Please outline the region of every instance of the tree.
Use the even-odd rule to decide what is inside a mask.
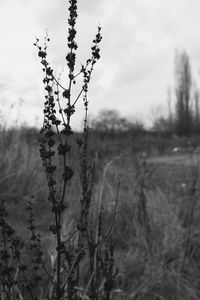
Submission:
[[[168,115],[168,131],[172,133],[173,129],[173,117],[171,105],[171,89],[172,88],[168,87],[167,92],[167,99]]]
[[[192,118],[190,108],[190,96],[192,80],[190,62],[188,54],[184,51],[180,52],[176,52],[175,59],[175,89],[177,101],[176,104],[176,129],[178,134],[183,135],[187,135],[191,133],[192,127]]]
[[[153,130],[157,132],[158,133],[166,133],[171,132],[170,129],[171,129],[170,127],[169,120],[165,118],[162,116],[156,119],[155,120],[153,126]]]
[[[130,124],[129,121],[124,118],[120,116],[119,112],[116,110],[110,110],[104,109],[100,111],[98,117],[97,115],[97,120],[95,123],[95,129],[98,131],[106,133],[112,133],[124,131],[128,130],[130,128]]]
[[[195,107],[194,116],[194,125],[195,131],[198,131],[199,129],[199,103],[200,93],[197,87],[195,87],[194,96],[194,103]]]

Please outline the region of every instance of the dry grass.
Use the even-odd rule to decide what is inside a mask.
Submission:
[[[131,157],[130,153],[111,157],[114,160],[110,163],[110,156],[102,159],[98,158],[95,178],[93,198],[93,210],[94,214],[93,225],[95,224],[95,216],[100,194],[102,207],[104,214],[104,231],[109,230],[117,192],[117,184],[120,178],[120,186],[119,199],[114,226],[113,240],[115,247],[115,260],[119,271],[117,276],[118,284],[118,291],[113,299],[134,299],[151,300],[164,299],[168,300],[175,299],[199,299],[200,295],[200,258],[200,244],[199,215],[200,211],[198,181],[195,193],[191,195],[191,189],[195,174],[194,170],[199,168],[196,157],[174,156],[149,158],[145,166],[142,157]],[[9,215],[14,225],[21,236],[25,236],[25,207],[30,195],[34,195],[34,206],[36,210],[36,220],[43,232],[43,239],[48,262],[53,259],[54,241],[48,236],[46,226],[49,222],[49,217],[46,213],[45,187],[43,189],[44,174],[41,169],[37,152],[37,147],[35,143],[31,144],[19,132],[12,135],[8,143],[8,136],[4,134],[1,140],[1,178],[0,185],[3,197],[7,200]],[[81,179],[75,176],[68,191],[72,200],[64,218],[63,235],[70,236],[76,220],[77,206],[80,194],[79,185]],[[139,217],[141,195],[138,188],[142,183],[144,178],[145,216],[142,223]],[[108,162],[109,166],[103,177],[103,171]]]

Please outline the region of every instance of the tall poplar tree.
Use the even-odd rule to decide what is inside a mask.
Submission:
[[[192,81],[191,69],[190,62],[188,54],[184,51],[180,52],[177,51],[175,57],[175,89],[177,101],[176,104],[176,125],[177,133],[181,135],[188,135],[191,133],[192,129],[192,117],[190,109],[190,103],[191,97],[190,97]]]

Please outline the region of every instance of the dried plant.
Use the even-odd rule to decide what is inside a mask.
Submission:
[[[78,47],[76,41],[77,0],[69,0],[69,8],[66,65],[68,69],[68,79],[66,85],[62,83],[60,77],[56,77],[54,69],[49,64],[47,54],[49,38],[47,33],[42,47],[38,38],[34,44],[38,50],[38,55],[41,60],[42,68],[44,75],[43,81],[46,91],[43,114],[44,118],[43,125],[40,131],[40,155],[45,173],[48,190],[48,200],[52,218],[48,228],[55,240],[55,250],[51,257],[51,264],[47,262],[42,243],[42,237],[37,229],[33,206],[34,199],[29,199],[27,207],[29,239],[24,243],[19,239],[7,220],[7,215],[3,198],[1,203],[0,216],[1,244],[0,261],[1,265],[0,278],[1,300],[28,299],[34,300],[39,299],[57,300],[66,299],[74,300],[79,299],[111,299],[115,281],[115,273],[113,247],[112,242],[108,243],[109,235],[104,240],[100,238],[100,225],[102,217],[98,214],[97,228],[94,232],[98,231],[98,239],[91,233],[90,226],[92,193],[94,182],[95,162],[89,147],[88,136],[89,132],[87,123],[88,115],[88,90],[94,67],[100,56],[101,29],[99,25],[91,49],[91,55],[80,69],[76,72],[76,51]],[[77,222],[72,232],[68,235],[63,235],[66,213],[72,200],[68,190],[77,171],[80,170],[81,194],[76,218]],[[85,113],[83,134],[80,139],[74,133],[71,126],[72,116],[76,115],[76,104],[82,97]],[[81,88],[75,97],[77,80],[81,80]],[[80,169],[73,166],[80,160]],[[87,273],[84,269],[85,265],[89,265]],[[78,153],[81,157],[78,161]]]

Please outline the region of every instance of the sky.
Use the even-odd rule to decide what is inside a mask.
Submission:
[[[99,23],[102,28],[101,58],[95,67],[89,91],[89,108],[91,119],[102,109],[117,109],[121,115],[133,119],[141,120],[146,124],[150,124],[155,117],[167,111],[167,89],[171,89],[172,106],[175,102],[174,89],[174,59],[176,50],[182,51],[184,49],[190,57],[193,78],[198,86],[200,74],[200,40],[198,36],[200,29],[200,20],[199,16],[200,6],[200,0],[78,0],[77,40],[78,47],[77,58],[77,66],[81,65],[90,55],[90,48]],[[0,55],[0,110],[6,123],[15,121],[24,122],[30,125],[41,125],[44,96],[43,76],[37,50],[33,45],[37,36],[42,43],[47,28],[50,39],[48,55],[51,65],[58,75],[62,70],[65,77],[66,64],[65,57],[67,53],[67,36],[68,0],[0,0],[0,36],[1,40]],[[75,127],[81,126],[84,111],[81,99],[77,106],[77,116],[73,123]],[[65,84],[65,78],[61,81]]]

